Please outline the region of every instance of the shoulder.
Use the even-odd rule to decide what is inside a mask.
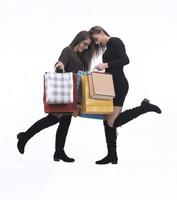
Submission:
[[[69,53],[69,54],[73,52],[72,48],[69,46],[65,47],[62,51],[64,53]]]
[[[108,42],[107,45],[107,46],[112,47],[120,46],[124,46],[124,44],[122,40],[120,38],[116,37],[111,37]]]

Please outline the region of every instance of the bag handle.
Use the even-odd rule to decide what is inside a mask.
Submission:
[[[65,69],[63,67],[62,72],[63,73],[65,73]]]

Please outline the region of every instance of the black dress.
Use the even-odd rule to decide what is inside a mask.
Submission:
[[[108,73],[112,74],[115,91],[115,97],[113,100],[114,106],[123,106],[123,104],[129,88],[129,85],[124,73],[123,69],[124,65],[128,64],[129,63],[129,59],[126,53],[125,47],[123,43],[120,39],[115,37],[112,37],[108,40],[105,52],[103,54],[103,61],[104,63],[108,63],[108,67],[105,71]]]

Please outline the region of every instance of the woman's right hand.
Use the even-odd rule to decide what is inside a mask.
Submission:
[[[64,66],[62,62],[60,61],[59,61],[55,64],[54,68],[55,66],[55,71],[58,67],[60,70],[64,70]]]

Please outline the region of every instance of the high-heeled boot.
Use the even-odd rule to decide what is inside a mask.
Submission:
[[[53,157],[54,161],[58,161],[63,160],[65,162],[72,162],[76,161],[72,158],[70,158],[65,154],[64,149],[66,139],[68,131],[71,121],[72,116],[64,116],[60,119],[60,123],[58,127],[56,135],[55,148],[55,152]]]
[[[106,123],[108,122],[104,121],[104,125],[106,141],[107,145],[108,152],[107,156],[102,159],[98,161],[96,161],[96,164],[109,164],[107,163],[117,164],[118,159],[117,154],[116,147],[117,133],[116,128],[111,127]]]
[[[155,112],[159,114],[161,113],[161,109],[157,106],[150,103],[151,102],[147,99],[144,99],[141,103],[141,105],[132,109],[131,109],[124,111],[121,113],[119,115],[115,120],[113,126],[115,128],[119,127],[134,119],[135,118],[136,118],[141,115],[148,112]]]
[[[17,140],[18,138],[17,146],[18,150],[22,155],[24,152],[24,150],[27,143],[33,136],[42,130],[59,122],[59,119],[51,114],[48,114],[47,116],[39,120],[35,123],[25,132],[19,132],[21,133],[17,134]]]

